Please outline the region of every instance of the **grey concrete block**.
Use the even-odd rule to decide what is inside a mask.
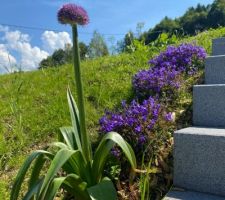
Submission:
[[[169,192],[163,200],[225,200],[225,197],[217,196],[204,193],[202,193],[191,191],[179,191],[173,190]]]
[[[212,43],[212,55],[225,55],[225,37],[221,38],[218,38],[213,40]]]
[[[209,193],[217,195],[225,196],[225,129],[213,128],[191,127],[174,132],[174,186],[177,187],[186,189],[205,193]]]
[[[206,58],[205,67],[205,83],[208,84],[225,84],[225,55],[221,55],[223,56],[211,56]]]
[[[225,84],[216,84],[214,85],[198,85],[194,86],[193,91],[193,124],[196,126],[218,127],[225,127]]]

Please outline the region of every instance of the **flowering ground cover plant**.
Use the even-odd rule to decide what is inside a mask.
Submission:
[[[151,140],[155,139],[155,132],[159,126],[163,123],[165,124],[170,121],[172,121],[172,113],[168,112],[168,113],[165,112],[163,106],[154,98],[150,97],[149,99],[145,100],[141,103],[136,102],[138,101],[133,100],[129,106],[123,100],[122,105],[122,110],[118,112],[113,113],[113,112],[106,111],[105,115],[99,120],[100,124],[100,132],[105,133],[112,131],[115,131],[121,134],[129,143],[134,148],[136,155],[142,156],[143,150],[150,144]],[[115,149],[111,152],[118,157],[119,151]]]
[[[149,61],[150,69],[146,70],[139,71],[133,78],[132,84],[135,91],[138,96],[143,97],[153,95],[166,96],[167,98],[171,98],[171,96],[175,96],[177,90],[181,87],[184,77],[194,75],[197,71],[203,67],[204,61],[206,54],[205,50],[201,47],[190,44],[182,44],[178,47],[172,46],[168,47],[166,51],[162,52],[159,56]]]
[[[77,200],[106,200],[104,199],[113,200],[117,199],[117,196],[115,188],[111,180],[103,175],[104,169],[107,157],[113,147],[116,144],[122,149],[131,165],[133,173],[136,171],[136,160],[135,155],[130,145],[116,132],[110,132],[105,135],[100,142],[94,153],[92,151],[89,136],[86,130],[85,117],[85,109],[81,76],[80,69],[80,64],[77,29],[77,25],[83,25],[87,24],[89,20],[86,11],[82,8],[73,4],[64,5],[59,11],[58,16],[59,22],[63,24],[69,24],[72,26],[73,36],[73,46],[74,66],[76,86],[78,97],[78,106],[75,102],[69,88],[67,92],[67,97],[71,116],[72,126],[70,127],[64,127],[60,129],[59,141],[52,144],[45,150],[34,151],[25,161],[18,173],[13,186],[11,194],[11,200],[15,200],[19,198],[22,183],[24,182],[25,176],[31,165],[35,160],[31,173],[28,185],[28,189],[22,197],[25,200],[53,200],[60,189],[67,193]]]
[[[199,79],[199,72],[203,67],[206,54],[205,50],[201,47],[190,44],[182,44],[178,47],[172,46],[169,47],[158,56],[149,61],[150,68],[147,70],[140,70],[133,78],[132,83],[138,100],[133,100],[130,104],[122,103],[122,109],[116,112],[106,111],[104,116],[100,120],[100,132],[105,133],[109,131],[116,131],[126,139],[132,146],[138,159],[138,165],[147,165],[157,169],[159,173],[152,173],[148,178],[148,184],[152,193],[152,199],[158,199],[162,198],[162,193],[167,192],[172,182],[172,167],[171,163],[172,153],[172,147],[173,143],[172,138],[172,133],[174,130],[174,125],[173,123],[176,109],[179,110],[177,106],[179,101],[174,101],[178,97],[182,99],[182,95],[189,92],[189,88],[195,79]],[[115,147],[112,151],[113,155],[121,160],[120,151]],[[126,166],[126,165],[122,163],[122,172]],[[173,111],[173,114],[167,111]],[[140,194],[142,198],[145,195]],[[140,181],[140,186],[143,181]],[[149,199],[151,197],[147,195]]]
[[[172,182],[171,171],[172,173],[172,168],[167,164],[170,162],[172,145],[171,136],[171,128],[173,125],[174,116],[171,112],[167,112],[164,106],[155,98],[150,97],[139,104],[138,100],[133,100],[130,104],[126,104],[123,100],[121,110],[114,112],[106,111],[104,116],[99,120],[100,126],[100,131],[103,135],[110,131],[116,131],[131,145],[137,158],[137,164],[145,172],[147,168],[152,170],[149,174],[144,174],[139,177],[146,177],[144,182],[142,180],[137,182],[140,188],[138,193],[136,192],[134,199],[142,199],[145,197],[149,198],[147,190],[152,192],[151,193],[155,200],[157,195],[162,198],[162,193],[165,193]],[[119,181],[126,182],[127,176],[125,172],[127,172],[127,165],[118,147],[114,147],[111,151],[112,155],[118,160],[122,171]],[[143,182],[148,183],[143,192],[142,188]],[[133,199],[132,191],[127,191]],[[114,164],[117,164],[116,160]]]

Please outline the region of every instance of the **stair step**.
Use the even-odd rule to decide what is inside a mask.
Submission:
[[[218,56],[210,56],[206,58],[205,67],[205,84],[225,84],[225,55],[220,55]]]
[[[163,200],[225,200],[225,197],[217,196],[204,193],[202,193],[191,191],[182,191],[172,190],[172,192],[171,190]]]
[[[213,40],[212,43],[212,55],[225,55],[225,37],[221,38],[218,38]]]
[[[225,129],[214,128],[194,127],[190,127],[174,132],[174,186],[176,187],[183,188],[200,192],[204,192],[213,194],[218,195],[225,196]]]
[[[193,124],[196,126],[218,127],[225,127],[225,84],[217,84],[213,85],[195,85],[193,89]]]

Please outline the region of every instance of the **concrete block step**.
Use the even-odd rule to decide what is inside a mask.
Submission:
[[[206,58],[205,65],[205,84],[225,84],[225,55],[221,55],[219,56],[210,56]]]
[[[175,132],[174,135],[174,186],[177,187],[186,189],[205,193],[209,193],[222,196],[225,196],[225,129],[214,128],[194,127],[190,127]]]
[[[191,191],[181,191],[173,190],[169,192],[163,200],[225,200],[225,197],[213,195]]]
[[[225,84],[215,84],[213,85],[195,85],[193,88],[193,122],[194,126],[198,126],[217,127],[225,127]]]
[[[225,55],[225,37],[221,38],[213,39],[212,44],[212,55]]]

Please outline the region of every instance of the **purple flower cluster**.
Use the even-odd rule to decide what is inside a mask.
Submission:
[[[185,72],[189,74],[195,73],[199,68],[199,64],[202,64],[206,56],[206,52],[203,47],[192,45],[194,44],[181,44],[181,45],[177,47],[173,46],[169,46],[166,51],[161,53],[160,55],[153,59],[149,61],[149,64],[154,67],[159,68],[164,65],[172,66],[178,71]]]
[[[163,105],[164,99],[162,98],[166,93],[166,102],[172,99],[177,93],[177,91],[181,86],[184,80],[184,76],[189,76],[195,74],[203,65],[206,54],[205,50],[201,47],[190,44],[183,44],[177,47],[171,46],[167,48],[168,49],[155,58],[149,61],[150,67],[148,70],[139,71],[133,78],[133,86],[139,96],[145,97],[141,99],[147,99],[140,103],[134,100],[128,105],[124,102],[122,102],[122,110],[119,112],[106,112],[104,116],[100,120],[100,130],[103,134],[111,131],[115,131],[121,134],[134,149],[137,154],[139,153],[142,146],[146,146],[151,140],[151,151],[158,148],[164,141],[163,133],[168,125],[167,122],[174,121],[175,119],[175,114],[166,112]],[[117,157],[120,155],[120,151],[116,148],[114,148],[111,153]],[[168,93],[171,96],[172,98],[168,98]],[[151,97],[155,95],[155,98]],[[161,105],[159,102],[160,99]]]
[[[87,12],[81,7],[74,4],[69,3],[62,6],[59,10],[57,15],[58,19],[59,22],[63,24],[67,24],[74,25],[74,24],[85,25],[89,23],[89,18]]]
[[[160,94],[165,91],[169,91],[170,92],[176,90],[180,87],[182,83],[181,78],[184,75],[192,75],[196,73],[199,69],[199,68],[203,67],[203,63],[206,56],[205,50],[201,47],[190,44],[182,44],[177,47],[172,46],[168,47],[166,51],[161,53],[160,55],[153,59],[149,61],[150,66],[150,70],[143,70],[138,72],[133,78],[132,84],[136,92],[139,96],[147,96],[151,95]]]
[[[167,88],[177,89],[179,88],[181,83],[179,77],[180,74],[181,76],[181,72],[177,71],[173,66],[166,66],[168,67],[155,68],[151,68],[148,70],[143,70],[138,72],[133,78],[133,87],[134,87],[137,94],[141,96],[146,95],[148,96],[161,93],[162,89],[166,90]]]
[[[161,116],[161,106],[155,98],[150,97],[149,99],[145,100],[140,104],[137,101],[133,100],[129,106],[124,102],[122,102],[122,111],[115,113],[110,112],[106,112],[104,116],[99,120],[101,126],[100,130],[103,134],[111,131],[115,131],[121,134],[126,140],[129,143],[134,147],[138,145],[143,145],[149,141],[149,137],[154,129],[158,121]],[[170,113],[165,114],[164,120],[171,121]]]

